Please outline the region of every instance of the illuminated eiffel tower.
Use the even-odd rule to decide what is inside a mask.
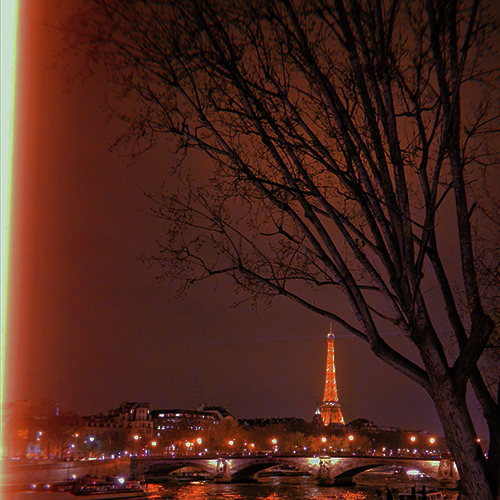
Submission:
[[[320,409],[323,425],[327,426],[331,424],[339,426],[344,424],[344,420],[341,409],[341,406],[338,402],[338,397],[335,368],[334,345],[334,341],[335,337],[332,331],[332,326],[330,323],[330,331],[327,337],[328,352],[327,353],[327,361],[325,387],[323,402]]]

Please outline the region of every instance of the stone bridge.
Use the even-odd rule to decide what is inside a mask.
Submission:
[[[398,466],[416,469],[438,481],[441,487],[456,488],[459,480],[458,472],[455,463],[449,460],[418,458],[371,456],[287,456],[275,454],[271,454],[264,456],[250,456],[188,457],[168,458],[158,457],[134,458],[131,462],[131,474],[136,474],[147,482],[158,482],[168,479],[171,473],[182,468],[189,467],[205,472],[213,476],[216,482],[249,482],[256,481],[258,473],[275,466],[282,465],[294,467],[317,478],[320,484],[329,485],[346,485],[353,484],[353,478],[359,473],[382,466]]]

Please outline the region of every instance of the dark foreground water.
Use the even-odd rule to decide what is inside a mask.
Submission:
[[[312,479],[306,478],[270,478],[261,479],[258,483],[248,484],[219,484],[207,482],[178,484],[148,485],[148,500],[214,500],[218,499],[227,500],[334,500],[338,499],[353,500],[378,500],[381,496],[386,499],[386,485],[382,482],[367,484],[359,484],[354,487],[332,487],[318,486]],[[395,500],[397,499],[397,492],[411,488],[411,483],[393,483],[388,485]],[[444,493],[449,500],[454,500],[457,496],[456,492],[448,491]]]

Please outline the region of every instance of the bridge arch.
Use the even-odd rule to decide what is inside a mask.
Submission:
[[[257,456],[248,456],[202,457],[156,458],[152,457],[137,459],[131,462],[131,474],[142,475],[146,481],[159,481],[178,469],[189,467],[212,474],[217,481],[239,481],[243,482],[255,480],[258,473],[264,470],[277,465],[290,465],[315,476],[324,484],[343,484],[352,483],[354,476],[364,471],[387,465],[395,465],[407,468],[415,468],[440,482],[445,487],[456,487],[459,478],[456,466],[453,461],[419,458],[358,456],[311,456],[285,456],[277,455]]]
[[[151,462],[140,472],[146,483],[156,483],[164,480],[168,480],[170,475],[176,471],[188,467],[190,467],[200,471],[212,474],[214,473],[214,469],[206,461],[192,460],[187,459],[185,460],[168,461],[160,460],[156,462]]]
[[[280,461],[272,461],[268,463],[255,463],[247,464],[242,467],[235,470],[235,471],[231,476],[231,481],[236,482],[248,482],[257,481],[257,474],[267,469],[271,468],[275,466],[280,465]]]
[[[350,485],[355,483],[354,478],[357,475],[366,471],[380,467],[383,464],[379,464],[375,465],[369,465],[361,466],[350,468],[341,473],[336,475],[332,478],[331,476],[325,478],[321,477],[318,478],[321,483],[331,484],[332,482],[337,485]]]
[[[361,457],[337,458],[323,457],[319,465],[318,478],[322,484],[352,484],[356,475],[362,472],[384,466],[390,465],[416,469],[441,483],[454,487],[458,480],[458,474],[454,463],[445,461],[421,459],[403,460],[398,458],[382,457]]]
[[[316,468],[308,462],[303,459],[297,459],[296,457],[276,456],[271,456],[264,458],[256,458],[254,461],[231,464],[231,480],[237,482],[257,481],[257,474],[270,468],[281,465],[289,466],[296,468],[305,473],[315,475]]]

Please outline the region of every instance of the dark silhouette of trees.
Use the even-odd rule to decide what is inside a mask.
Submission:
[[[125,126],[115,144],[135,157],[165,139],[175,138],[180,161],[158,192],[147,193],[154,205],[153,214],[167,223],[158,254],[143,259],[161,268],[160,278],[182,279],[181,291],[198,281],[226,274],[253,297],[268,300],[280,294],[336,323],[369,344],[375,355],[423,387],[432,398],[461,477],[464,497],[492,500],[499,484],[500,420],[498,397],[486,383],[479,364],[495,326],[486,306],[479,259],[499,238],[475,240],[484,224],[491,197],[483,196],[498,158],[498,57],[493,49],[499,34],[487,2],[476,0],[306,0],[301,2],[256,0],[246,2],[207,0],[90,0],[67,26],[69,46],[88,53],[89,60],[105,64],[116,92],[114,108]],[[474,390],[490,429],[491,445],[487,462],[481,450],[465,398],[469,384]],[[383,333],[398,330],[415,350],[410,358],[393,347]],[[193,150],[203,151],[205,160],[192,156]]]
[[[68,446],[74,434],[80,432],[83,424],[80,417],[73,411],[62,408],[51,400],[43,399],[39,400],[23,400],[7,404],[8,412],[4,422],[8,438],[5,443],[7,456],[12,457],[24,458],[28,455],[49,458],[53,457],[66,458],[69,454]]]

